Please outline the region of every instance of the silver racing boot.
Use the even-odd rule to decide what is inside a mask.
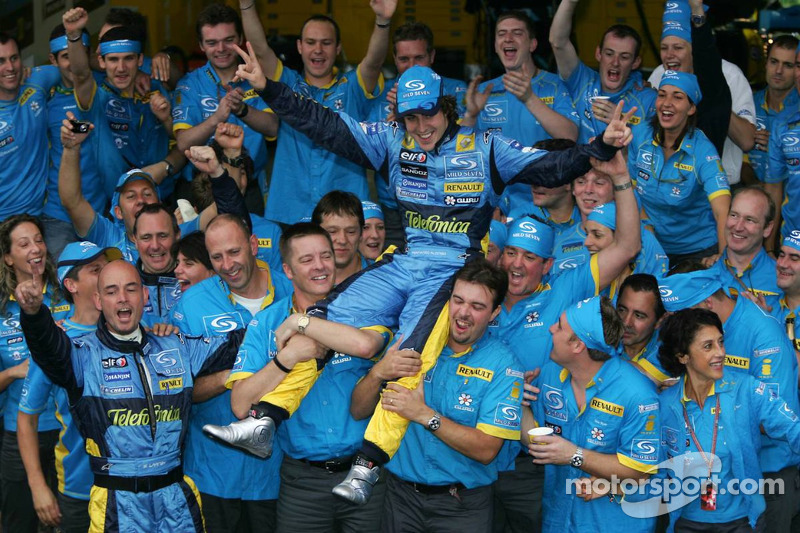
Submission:
[[[225,426],[220,426],[208,424],[203,426],[203,430],[207,435],[244,450],[260,458],[269,458],[272,453],[273,440],[276,429],[273,419],[265,415],[258,405],[253,405],[248,417]]]
[[[332,489],[333,494],[356,505],[365,505],[368,501],[372,494],[373,487],[379,478],[380,471],[380,467],[376,465],[359,454],[355,459],[348,474],[344,480]]]

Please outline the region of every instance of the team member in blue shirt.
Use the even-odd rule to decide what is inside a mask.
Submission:
[[[798,319],[800,315],[800,230],[791,230],[784,239],[776,262],[777,278],[777,284],[781,291],[778,307],[773,308],[772,313],[784,327],[786,334],[792,342],[796,352],[800,354],[800,323]]]
[[[206,144],[212,137],[218,124],[227,122],[239,125],[244,129],[245,146],[254,163],[255,174],[247,178],[258,180],[262,193],[266,193],[266,179],[267,151],[265,137],[276,137],[279,119],[267,112],[267,107],[247,82],[233,82],[238,62],[238,55],[231,45],[243,43],[242,22],[237,12],[229,6],[211,4],[199,13],[196,24],[198,43],[208,60],[205,65],[192,71],[181,78],[173,95],[174,105],[172,112],[173,128],[179,149],[185,150],[192,146]]]
[[[48,149],[46,108],[49,85],[43,86],[37,71],[26,83],[22,84],[23,68],[18,44],[15,38],[4,32],[0,32],[0,156],[4,162],[0,171],[0,196],[3,200],[0,206],[0,221],[12,215],[25,212],[35,215],[41,214],[44,203],[48,166]]]
[[[778,304],[779,289],[776,283],[775,259],[765,251],[764,245],[768,239],[774,239],[776,207],[769,195],[760,186],[748,186],[737,190],[733,196],[725,224],[725,231],[727,246],[713,267],[717,272],[726,291],[735,294],[746,292],[763,299],[767,307],[775,308]]]
[[[57,526],[65,533],[86,533],[90,525],[88,506],[92,477],[84,441],[70,412],[68,395],[63,387],[55,386],[36,363],[32,362],[25,380],[18,418],[18,440],[29,484],[40,521],[47,526]],[[70,338],[75,338],[95,331],[100,313],[95,306],[93,296],[96,291],[99,272],[108,262],[122,258],[120,251],[114,248],[102,249],[86,241],[67,245],[58,262],[58,278],[66,298],[72,305],[72,315],[61,323]],[[56,407],[56,416],[61,426],[55,455],[58,478],[57,501],[44,478],[39,458],[37,429],[39,416],[47,407],[51,393]]]
[[[702,98],[696,77],[691,73],[666,71],[660,82],[656,106],[659,114],[649,122],[634,128],[634,139],[628,151],[628,164],[631,175],[636,182],[636,188],[642,208],[653,225],[656,237],[668,255],[672,266],[685,259],[717,258],[726,246],[724,228],[726,217],[730,204],[730,193],[727,178],[714,147],[702,132],[694,128],[696,120],[696,105]]]
[[[661,291],[666,309],[672,312],[690,307],[699,307],[711,310],[720,318],[725,336],[725,366],[735,371],[748,374],[765,384],[768,393],[784,398],[793,411],[800,410],[798,399],[798,367],[793,348],[780,323],[743,295],[735,299],[726,295],[715,272],[706,269],[684,273],[674,274],[662,280]],[[768,501],[766,515],[770,531],[784,530],[796,510],[799,455],[793,451],[787,441],[763,435],[759,455],[760,467],[766,478],[781,479],[786,487],[782,495],[776,495]]]
[[[580,119],[578,142],[583,143],[600,134],[614,116],[612,112],[619,101],[624,101],[627,109],[636,106],[637,110],[628,123],[635,125],[645,122],[655,114],[655,90],[645,86],[642,76],[637,70],[641,63],[641,38],[636,30],[627,25],[615,24],[607,29],[595,51],[595,58],[599,63],[599,71],[595,72],[581,61],[570,39],[573,14],[578,4],[578,0],[567,0],[560,4],[553,18],[549,38],[557,63],[559,76],[565,83],[573,100],[575,110]]]
[[[495,28],[495,51],[505,70],[504,75],[478,85],[478,79],[474,80],[467,94],[467,111],[461,125],[474,126],[480,131],[495,130],[527,146],[533,146],[541,140],[553,138],[576,140],[578,136],[578,118],[567,90],[557,75],[539,69],[534,62],[532,55],[537,45],[533,21],[523,11],[510,11],[499,16]],[[532,212],[531,191],[527,184],[514,184],[504,191],[501,206],[507,216],[517,217]]]
[[[178,166],[185,163],[183,155],[175,150],[169,154],[168,142],[172,127],[169,101],[157,89],[146,95],[135,94],[135,80],[142,62],[141,45],[137,32],[133,28],[117,27],[109,29],[100,40],[100,63],[107,73],[102,85],[97,83],[89,66],[87,52],[79,37],[90,19],[84,8],[73,8],[62,16],[69,46],[70,69],[73,74],[75,96],[79,109],[86,112],[90,120],[98,129],[97,160],[102,162],[100,172],[106,197],[112,197],[118,177],[126,171],[158,163],[157,169],[150,172],[155,182],[159,184],[159,193],[164,197],[171,194],[174,184],[171,177]]]
[[[60,130],[67,111],[71,111],[78,119],[86,120],[85,114],[77,108],[69,63],[68,44],[63,24],[59,24],[50,34],[50,62],[59,69],[60,83],[51,89],[47,105],[48,132],[50,144],[50,162],[47,185],[47,201],[44,207],[42,218],[46,231],[46,242],[52,255],[57,258],[66,244],[77,240],[70,217],[61,204],[58,189],[58,178],[62,149]],[[99,177],[96,159],[96,145],[81,152],[81,188],[87,200],[96,211],[101,212],[108,201]],[[89,48],[89,33],[84,31],[81,39],[85,46]],[[93,136],[87,144],[95,144],[98,136]]]
[[[23,391],[24,379],[28,370],[30,353],[20,326],[20,307],[14,296],[14,291],[18,285],[42,272],[39,282],[43,290],[43,301],[57,320],[68,317],[70,306],[63,298],[57,279],[55,266],[47,253],[41,221],[29,215],[24,214],[10,216],[0,226],[0,254],[3,260],[0,269],[4,285],[0,289],[0,357],[0,389],[8,391],[5,399],[3,448],[1,468],[3,489],[2,514],[3,529],[10,531],[36,531],[38,521],[33,505],[31,491],[27,483],[16,435],[18,410]],[[55,480],[53,448],[57,440],[60,426],[55,415],[55,406],[51,397],[39,418],[40,445],[38,449],[46,477]]]
[[[746,157],[757,179],[764,182],[767,177],[769,140],[776,120],[783,114],[792,113],[800,101],[795,85],[795,58],[799,40],[792,35],[778,35],[768,44],[765,79],[767,86],[753,94],[756,112],[755,148],[747,153]],[[780,205],[783,198],[773,197],[775,204]]]
[[[364,214],[361,202],[354,194],[339,190],[326,193],[314,209],[311,221],[321,227],[328,232],[332,240],[336,267],[335,277],[338,284],[344,282],[350,277],[368,266],[367,259],[360,254],[359,247],[365,222]]]
[[[518,213],[510,212],[507,221],[524,214],[533,214],[544,220],[554,228],[556,241],[564,234],[582,222],[581,213],[576,204],[572,190],[572,184],[566,184],[560,187],[550,188],[539,186],[532,186],[531,190],[533,201],[533,210],[525,213]],[[552,151],[567,149],[575,145],[574,141],[563,139],[547,139],[533,144],[534,148]]]
[[[762,480],[763,465],[753,459],[765,439],[782,442],[788,452],[800,453],[800,424],[794,411],[781,394],[753,376],[744,375],[725,367],[727,338],[723,339],[723,327],[717,314],[705,309],[686,309],[668,317],[662,327],[659,359],[669,374],[680,378],[679,384],[660,394],[663,450],[672,465],[662,473],[678,478],[678,487],[696,487],[695,492],[672,495],[672,501],[686,502],[669,514],[675,532],[704,531],[788,531],[795,506],[787,509],[788,521],[781,524],[769,523],[764,496],[760,491],[744,492],[746,482]],[[793,494],[797,489],[785,483],[784,490]],[[689,476],[700,483],[684,483]],[[710,463],[706,458],[709,453],[715,456]],[[764,487],[775,488],[771,483],[765,483]],[[710,492],[707,484],[709,480],[713,483]]]
[[[383,81],[380,70],[384,62],[389,38],[389,26],[397,2],[380,0],[373,0],[370,5],[376,15],[376,22],[366,55],[356,69],[342,74],[334,65],[341,48],[338,25],[331,18],[314,15],[304,23],[298,43],[298,51],[303,61],[303,72],[299,73],[284,66],[268,44],[256,10],[249,0],[240,0],[246,36],[263,62],[263,72],[272,80],[283,82],[299,93],[337,111],[342,111],[361,120],[367,119],[371,111],[373,99],[381,92]],[[354,193],[362,200],[368,199],[367,181],[362,167],[320,146],[282,120],[280,125],[274,165],[264,217],[277,222],[292,223],[311,215],[313,208],[325,194],[332,190],[342,190]]]
[[[536,464],[545,464],[545,488],[543,532],[578,532],[602,529],[602,524],[612,524],[615,530],[651,533],[654,529],[655,519],[632,518],[623,511],[617,498],[593,497],[581,488],[595,479],[643,481],[656,472],[660,457],[660,427],[658,398],[654,384],[616,354],[624,327],[610,300],[604,297],[595,297],[570,306],[550,328],[553,339],[553,348],[550,357],[553,363],[544,366],[536,382],[540,392],[531,409],[524,409],[523,432],[535,426],[553,428],[553,435],[538,437],[527,446]]]
[[[384,484],[376,486],[376,495],[365,508],[357,508],[333,496],[331,489],[343,480],[360,445],[368,421],[355,419],[350,413],[351,395],[356,384],[374,365],[368,358],[349,354],[356,345],[349,327],[325,321],[316,321],[279,351],[274,333],[289,315],[303,312],[315,302],[325,297],[335,285],[335,255],[328,232],[315,224],[299,223],[288,227],[280,240],[285,273],[292,281],[293,293],[257,314],[250,324],[236,364],[227,382],[232,389],[231,401],[234,412],[241,418],[247,417],[250,409],[285,376],[285,370],[304,360],[323,356],[331,346],[334,351],[311,390],[293,416],[280,426],[278,437],[284,456],[281,472],[281,490],[278,502],[278,531],[328,532],[341,529],[356,531],[378,531],[382,516]],[[377,351],[388,339],[389,331],[376,332]]]
[[[376,260],[383,252],[386,248],[386,230],[385,217],[381,208],[379,205],[369,201],[362,201],[362,207],[364,215],[364,224],[361,235],[361,240],[359,246],[359,252],[364,259],[370,264]]]
[[[278,497],[279,479],[278,474],[281,452],[276,448],[275,458],[265,464],[254,457],[205,437],[201,428],[206,424],[226,424],[236,420],[231,408],[231,394],[225,388],[224,383],[229,373],[229,369],[197,381],[193,398],[192,417],[188,427],[185,463],[186,472],[194,479],[203,498],[207,526],[213,531],[235,531],[237,525],[251,531],[271,529],[275,519],[275,501]],[[244,222],[233,214],[217,216],[209,225],[206,232],[206,243],[211,262],[217,274],[193,286],[183,294],[173,313],[173,323],[182,331],[195,335],[216,336],[247,327],[256,314],[286,296],[288,292],[283,285],[276,284],[269,267],[256,259],[256,239]],[[225,464],[225,469],[208,468],[208,464]],[[215,160],[203,170],[214,172]]]

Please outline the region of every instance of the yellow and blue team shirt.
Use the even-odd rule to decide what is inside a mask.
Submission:
[[[121,251],[124,259],[134,265],[139,259],[139,253],[135,244],[128,236],[123,222],[114,216],[112,207],[111,219],[102,216],[99,211],[95,211],[95,217],[93,223],[84,236],[77,235],[83,240],[95,243],[99,247],[103,248],[110,247],[116,247]]]
[[[660,383],[670,378],[659,361],[658,356],[659,348],[661,344],[659,340],[659,331],[655,329],[650,339],[643,349],[633,357],[628,357],[627,353],[622,349],[620,351],[620,357],[634,363],[652,379],[656,382]]]
[[[773,122],[773,128],[770,133],[768,170],[763,180],[766,183],[778,183],[783,182],[783,202],[781,210],[782,218],[781,233],[782,237],[786,236],[791,229],[800,228],[800,200],[798,200],[798,183],[800,183],[800,112],[796,107],[787,111],[786,117],[782,116]]]
[[[479,430],[488,435],[512,441],[519,440],[521,417],[520,403],[523,387],[523,377],[521,366],[505,343],[485,335],[464,352],[457,353],[445,346],[434,367],[423,376],[425,403],[443,416],[461,425]],[[460,482],[468,489],[490,485],[496,480],[499,468],[497,458],[487,465],[471,459],[452,448],[421,424],[411,423],[397,452],[386,466],[389,471],[405,481],[433,485],[447,485]]]
[[[61,426],[55,453],[59,492],[73,498],[88,501],[93,478],[85,448],[85,442],[70,411],[68,395],[65,388],[54,385],[35,362],[31,361],[23,388],[23,396],[19,406],[19,411],[33,415],[41,414],[45,411],[52,397],[56,407],[55,415]],[[68,336],[74,338],[94,332],[97,325],[88,326],[76,323],[67,318],[62,324]],[[104,385],[112,389],[115,385],[113,379]]]
[[[602,90],[599,73],[579,61],[578,65],[568,78],[564,82],[571,96],[575,110],[580,120],[578,143],[588,143],[591,138],[601,134],[605,131],[607,124],[596,119],[592,111],[591,98],[595,96],[609,96],[612,103],[616,104],[621,100],[625,101],[624,113],[636,106],[637,110],[628,123],[631,127],[647,122],[655,113],[655,103],[657,91],[644,85],[644,81],[640,72],[632,71],[625,85],[617,93],[607,93]]]
[[[310,139],[281,120],[265,213],[266,219],[285,224],[291,224],[311,216],[313,209],[324,195],[333,190],[343,190],[353,193],[362,200],[369,199],[365,169],[313,143]],[[284,83],[301,96],[314,100],[338,112],[343,112],[357,120],[367,120],[374,105],[372,101],[381,93],[383,86],[382,76],[371,94],[367,92],[358,68],[346,73],[334,69],[334,76],[330,83],[323,87],[315,87],[309,84],[302,75],[279,62],[276,72],[272,78]]]
[[[98,138],[96,160],[103,163],[99,167],[106,198],[113,198],[118,178],[132,168],[140,168],[164,159],[169,150],[169,140],[168,133],[161,122],[157,119],[150,109],[150,97],[155,91],[162,92],[168,98],[158,82],[153,81],[153,91],[145,96],[122,94],[106,80],[101,83],[95,82],[91,102],[86,110],[78,106],[95,126],[94,135]],[[160,197],[164,198],[171,194],[174,187],[174,180],[169,177],[158,186]]]
[[[782,118],[788,118],[787,115],[795,111],[800,103],[800,96],[796,90],[791,90],[786,96],[781,104],[780,110],[775,111],[770,108],[766,100],[767,94],[765,88],[753,94],[756,112],[756,128],[759,130],[766,130],[773,134],[773,124]],[[763,182],[767,180],[769,157],[768,151],[754,149],[745,154],[745,160],[749,162],[758,180]]]
[[[60,80],[57,67],[35,68],[27,82],[22,84],[16,97],[11,100],[0,100],[0,158],[3,162],[0,169],[0,221],[14,214],[27,213],[37,216],[42,213],[48,176],[48,128],[46,108],[50,88]]]
[[[20,326],[20,308],[13,295],[6,306],[5,312],[0,318],[0,372],[21,364],[30,357],[30,352]],[[9,384],[6,390],[5,408],[3,413],[5,431],[15,432],[17,428],[17,416],[21,399],[23,393],[24,379],[16,379]],[[43,304],[48,307],[55,321],[67,318],[71,311],[71,306],[64,300],[55,303],[51,299],[52,293],[48,285],[43,289],[44,299]],[[56,418],[54,400],[50,397],[45,408],[41,413],[39,419],[39,431],[57,430],[61,427]]]
[[[784,399],[794,412],[800,412],[800,401],[798,401],[798,366],[793,347],[782,326],[776,319],[765,312],[758,305],[743,297],[738,297],[733,312],[723,324],[726,351],[725,366],[734,370],[750,374],[756,379],[764,383],[769,391]],[[776,472],[787,466],[800,464],[800,455],[794,454],[788,442],[762,435],[759,457],[761,466],[764,472]]]
[[[710,205],[711,200],[730,193],[727,176],[714,147],[702,131],[695,129],[684,136],[677,151],[665,161],[663,149],[654,139],[652,127],[646,123],[633,129],[633,140],[628,148],[628,169],[634,181],[639,202],[654,227],[656,237],[667,254],[686,254],[714,246],[718,240],[716,224]]]
[[[637,370],[618,357],[614,356],[603,364],[585,390],[585,406],[579,408],[573,392],[570,373],[556,364],[546,365],[536,382],[541,391],[538,400],[531,406],[537,425],[553,428],[555,434],[571,442],[576,446],[602,454],[615,455],[621,464],[643,473],[655,473],[660,459],[660,408],[655,385]],[[572,466],[547,464],[545,468],[545,480],[544,493],[550,496],[543,499],[543,532],[604,530],[603,524],[614,524],[615,529],[621,531],[650,532],[654,530],[655,518],[644,519],[629,517],[617,502],[611,502],[606,496],[586,502],[575,493],[567,494],[568,481],[590,476],[586,472]]]
[[[281,424],[277,434],[282,451],[291,458],[319,461],[350,456],[357,452],[362,443],[368,420],[355,420],[350,413],[351,394],[357,383],[373,367],[374,361],[336,352],[327,363],[312,387],[292,416]],[[249,324],[246,335],[227,383],[228,388],[236,381],[248,378],[266,366],[277,353],[275,332],[285,319],[294,312],[292,294],[258,313]],[[380,329],[387,344],[391,337],[388,330]]]
[[[443,94],[453,96],[456,100],[458,116],[462,118],[466,110],[466,98],[467,84],[463,81],[442,76]],[[369,117],[369,122],[385,122],[391,111],[392,107],[385,96],[397,85],[398,77],[389,81],[385,84],[384,91],[374,101],[373,107]],[[375,182],[379,203],[393,209],[397,209],[397,203],[392,190],[389,184],[388,178],[376,177]]]
[[[175,132],[196,126],[203,122],[216,112],[220,101],[224,98],[228,91],[221,81],[214,67],[208,62],[204,66],[186,74],[178,83],[173,94],[173,106],[172,110],[173,128]],[[263,193],[266,193],[266,182],[267,148],[264,135],[254,130],[240,119],[231,114],[226,122],[237,124],[244,129],[244,146],[253,160],[256,173],[252,178],[256,178]],[[244,92],[243,102],[258,111],[269,112],[269,108],[246,80],[228,84],[232,89],[239,88]]]
[[[778,321],[782,326],[787,336],[792,343],[796,352],[800,353],[800,323],[797,319],[800,315],[800,307],[792,309],[787,302],[785,295],[781,292],[777,305],[773,307],[771,313]]]
[[[768,306],[775,308],[779,303],[781,291],[777,285],[776,261],[761,247],[751,262],[740,275],[728,260],[728,251],[727,246],[720,258],[711,268],[717,271],[724,288],[728,293],[736,295],[746,290],[757,295],[763,295]]]
[[[479,85],[478,90],[482,92],[490,84],[494,85],[484,108],[477,117],[476,129],[480,131],[498,131],[506,137],[516,140],[525,146],[532,146],[539,141],[552,138],[536,118],[516,96],[506,91],[503,82],[503,75]],[[531,80],[531,90],[543,103],[579,126],[580,122],[566,87],[556,74],[540,70]],[[534,207],[532,199],[530,185],[522,184],[515,184],[506,188],[501,197],[500,206],[506,215],[515,218],[531,213]]]
[[[187,434],[184,456],[184,469],[187,475],[194,480],[200,492],[227,499],[238,499],[250,501],[277,499],[279,490],[279,470],[283,454],[279,445],[274,445],[272,457],[266,461],[207,437],[202,431],[204,424],[226,425],[237,420],[231,409],[231,392],[227,391],[201,403],[193,403]],[[190,288],[181,298],[173,313],[173,322],[182,332],[206,337],[221,336],[235,330],[245,328],[253,317],[246,308],[235,302],[228,286],[222,279],[215,275]],[[262,309],[288,294],[270,282],[270,289],[262,303]],[[209,468],[209,465],[225,465],[220,468]]]
[[[49,153],[50,159],[47,184],[47,200],[43,210],[43,214],[56,219],[72,223],[61,203],[58,190],[58,176],[63,148],[60,137],[60,128],[68,110],[73,112],[78,120],[89,120],[85,112],[79,110],[74,95],[74,89],[64,87],[59,84],[51,89],[49,98],[47,102],[47,122],[50,147]],[[80,156],[81,190],[83,195],[96,212],[102,212],[108,200],[102,187],[98,171],[98,165],[96,160],[98,136],[90,134],[82,144]]]

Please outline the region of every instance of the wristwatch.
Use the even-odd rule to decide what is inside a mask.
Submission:
[[[704,15],[692,15],[691,18],[691,23],[696,27],[700,27],[704,25],[706,21],[706,16]]]
[[[427,424],[427,429],[432,432],[436,431],[440,428],[441,424],[441,418],[438,413],[434,412],[433,416],[430,419]]]
[[[240,168],[244,166],[244,163],[247,156],[246,154],[242,153],[238,156],[231,158],[222,153],[220,159],[222,163],[227,164],[233,167]]]
[[[574,467],[579,468],[583,465],[584,461],[583,450],[581,447],[578,447],[575,452],[570,461],[570,465]]]
[[[175,170],[174,166],[167,160],[165,159],[161,161],[165,164],[165,166],[166,172],[168,176],[172,175],[175,171]]]
[[[304,335],[306,329],[310,322],[310,318],[307,314],[302,314],[299,318],[297,322],[297,328],[299,333]]]

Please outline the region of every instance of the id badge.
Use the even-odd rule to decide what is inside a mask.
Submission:
[[[711,480],[707,480],[704,485],[700,498],[701,510],[708,511],[715,511],[717,503],[717,489],[715,485]]]

